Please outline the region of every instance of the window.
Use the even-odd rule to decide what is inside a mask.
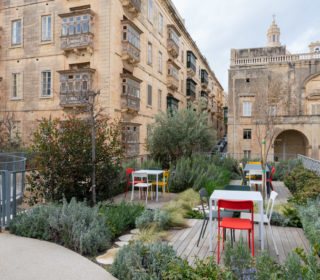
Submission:
[[[275,35],[273,35],[273,42],[275,42]]]
[[[251,157],[251,150],[245,150],[243,151],[244,155],[244,158],[250,159]]]
[[[161,74],[162,72],[162,54],[163,53],[159,52],[159,59],[158,63],[159,69],[158,69]]]
[[[47,70],[41,72],[41,95],[42,97],[46,97],[51,96],[51,71]]]
[[[82,34],[90,32],[94,31],[93,30],[93,17],[88,14],[83,15],[69,17],[66,17],[62,18],[62,28],[61,33],[62,31],[62,36],[65,36],[77,34]]]
[[[22,73],[12,73],[12,90],[11,97],[14,98],[21,98],[22,92],[21,74]]]
[[[243,102],[243,116],[250,117],[251,115],[251,102]]]
[[[153,22],[153,0],[149,0],[148,3],[148,18],[151,23]]]
[[[150,85],[148,85],[148,96],[147,101],[148,101],[147,105],[150,106],[152,106],[152,86]]]
[[[50,41],[52,40],[51,35],[51,16],[43,16],[41,22],[41,40],[44,41]]]
[[[124,24],[122,28],[123,29],[122,36],[122,41],[127,41],[140,50],[140,36],[139,32],[130,25],[128,24]]]
[[[184,51],[182,49],[181,54],[181,62],[184,63]]]
[[[148,64],[151,65],[152,65],[152,44],[150,43],[148,43]]]
[[[252,139],[251,136],[251,129],[244,129],[243,132],[243,139],[248,139],[246,140]]]
[[[159,27],[159,33],[162,34],[163,32],[163,18],[162,14],[159,14],[159,24],[158,29]]]
[[[312,104],[311,105],[311,115],[320,115],[320,103],[314,103]]]
[[[22,25],[21,20],[17,20],[12,22],[12,45],[21,45],[21,29]]]
[[[181,93],[185,92],[184,91],[184,81],[185,80],[181,79]]]
[[[162,92],[160,89],[158,92],[158,109],[161,110],[162,106]]]

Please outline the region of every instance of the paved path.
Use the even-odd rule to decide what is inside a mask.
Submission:
[[[7,280],[74,280],[112,280],[116,279],[100,266],[92,262],[86,258],[74,252],[56,244],[29,238],[19,237],[5,233],[0,233],[0,279]]]

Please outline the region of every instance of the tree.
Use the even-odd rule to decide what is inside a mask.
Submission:
[[[279,122],[279,113],[286,103],[286,86],[280,75],[277,75],[267,72],[263,79],[260,80],[253,84],[252,88],[255,96],[255,101],[253,107],[253,116],[255,128],[255,133],[260,147],[263,171],[265,170],[268,156],[270,149],[274,143],[276,137],[281,129],[277,125]],[[265,184],[263,184],[263,197],[265,193]]]
[[[168,112],[167,114],[163,113],[156,115],[155,122],[148,127],[149,133],[147,140],[147,149],[151,154],[153,158],[162,162],[164,168],[168,168],[171,163],[175,164],[182,156],[189,157],[196,152],[208,152],[212,150],[216,143],[216,132],[208,126],[208,122],[206,114],[200,111],[201,109],[195,111],[191,107],[183,110]]]
[[[92,132],[89,120],[81,120],[72,116],[62,122],[58,119],[41,119],[38,130],[34,133],[32,151],[37,152],[34,160],[37,167],[27,178],[31,195],[30,202],[35,203],[42,201],[61,201],[65,197],[69,202],[73,196],[79,200],[87,200],[93,203],[92,189],[92,170],[91,166],[92,150]],[[118,120],[112,121],[106,118],[100,118],[95,121],[95,145],[96,155],[95,159],[96,185],[97,200],[103,200],[113,195],[112,190],[118,187],[119,174],[121,170],[121,160],[123,156],[123,149],[121,143],[121,125]]]
[[[15,113],[13,112],[3,112],[0,121],[0,151],[12,151],[12,149],[16,149],[20,147],[21,145],[21,141],[20,136],[16,130],[16,122]]]

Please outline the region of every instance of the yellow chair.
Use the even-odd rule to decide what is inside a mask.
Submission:
[[[157,185],[162,187],[163,194],[166,201],[167,200],[165,194],[165,188],[166,186],[168,191],[169,197],[171,200],[170,189],[169,191],[168,180],[170,172],[169,170],[165,171],[164,170],[162,181],[159,181]],[[153,180],[152,185],[156,187],[157,183],[158,182],[154,181]]]

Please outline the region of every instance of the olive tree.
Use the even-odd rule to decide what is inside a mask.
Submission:
[[[213,129],[209,127],[206,113],[190,108],[166,113],[161,113],[155,116],[155,122],[148,126],[148,135],[146,143],[147,149],[155,160],[161,160],[163,167],[169,167],[170,163],[174,164],[182,157],[191,157],[192,153],[207,152],[212,150],[216,143],[216,133]]]

